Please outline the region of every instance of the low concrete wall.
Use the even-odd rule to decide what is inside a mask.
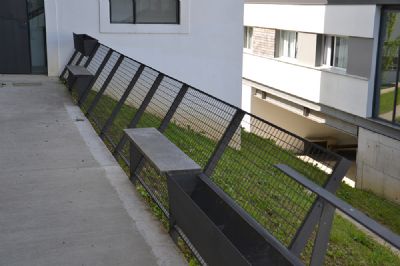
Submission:
[[[395,202],[400,203],[400,166],[399,162],[400,154],[400,141],[395,140],[373,132],[360,127],[359,130],[359,137],[357,162],[358,168],[358,179],[357,186],[365,190],[370,190]]]

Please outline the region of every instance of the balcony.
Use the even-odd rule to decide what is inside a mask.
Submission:
[[[243,65],[243,77],[264,84],[288,94],[295,96],[320,104],[362,117],[368,117],[369,95],[369,83],[368,79],[334,72],[314,67],[305,66],[273,58],[267,58],[245,53]],[[287,77],[287,73],[291,73],[290,78]],[[272,72],[276,75],[267,75]],[[350,99],[358,99],[356,102]]]

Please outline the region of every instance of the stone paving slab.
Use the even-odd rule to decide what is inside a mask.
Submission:
[[[0,88],[0,265],[185,265],[184,260],[177,248],[160,224],[151,214],[124,173],[86,120],[81,122],[83,115],[79,109],[73,105],[65,88],[57,79],[40,76],[8,76],[0,75],[0,83],[7,84]]]

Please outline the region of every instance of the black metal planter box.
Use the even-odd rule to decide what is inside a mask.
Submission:
[[[74,45],[75,49],[85,56],[90,56],[96,47],[97,43],[98,45],[98,40],[91,37],[85,34],[75,34],[74,32],[73,36],[74,38]]]
[[[168,185],[170,209],[170,219],[171,225],[177,225],[183,231],[190,241],[198,251],[207,264],[212,265],[301,265],[302,263],[295,257],[280,243],[271,236],[260,226],[249,219],[237,205],[233,201],[229,202],[228,196],[213,183],[204,175],[190,177],[186,176],[178,177],[168,177]]]

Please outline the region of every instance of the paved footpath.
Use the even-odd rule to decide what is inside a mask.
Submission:
[[[18,76],[0,75],[0,265],[61,265],[185,265],[184,259],[166,232],[148,210],[127,178],[78,108],[72,102],[64,86],[59,83],[57,79],[40,76]]]

